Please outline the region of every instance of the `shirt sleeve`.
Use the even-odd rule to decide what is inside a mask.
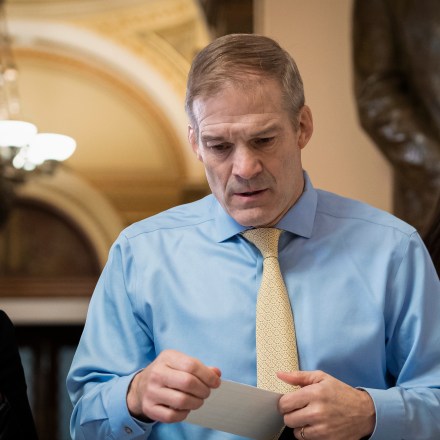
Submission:
[[[139,424],[129,413],[126,402],[126,396],[129,384],[134,374],[151,362],[154,356],[154,349],[148,328],[137,319],[135,303],[136,279],[136,267],[127,239],[122,235],[111,249],[109,259],[95,289],[89,308],[85,327],[67,378],[67,386],[74,408],[71,420],[71,434],[73,439],[126,439],[133,440],[148,438],[154,424]]]
[[[376,426],[371,440],[399,440],[403,438],[420,439],[429,439],[440,438],[440,282],[430,258],[418,234],[414,233],[409,240],[406,253],[399,266],[395,277],[390,280],[385,319],[387,327],[386,332],[386,374],[395,385],[387,390],[365,388],[373,399],[376,410]]]

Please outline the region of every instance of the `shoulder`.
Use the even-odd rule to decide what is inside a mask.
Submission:
[[[150,234],[155,232],[175,230],[185,228],[193,228],[208,222],[213,222],[215,210],[214,208],[215,200],[213,196],[209,195],[195,202],[177,206],[145,219],[131,225],[122,231],[121,235],[127,239],[131,239],[141,235]]]
[[[16,351],[15,342],[15,328],[13,323],[7,314],[2,310],[0,310],[0,358],[6,358],[6,356],[10,356],[11,353]]]
[[[384,232],[388,231],[409,237],[413,235],[416,231],[414,227],[383,210],[374,207],[368,204],[355,200],[322,190],[317,190],[318,194],[317,216],[321,216],[329,221],[337,222],[341,224],[345,224],[347,228],[354,227],[364,229],[369,229]]]
[[[415,228],[387,212],[361,202],[323,191],[319,191],[315,223],[315,235],[319,243],[331,246],[332,253],[341,253],[346,257],[346,261],[351,261],[358,270],[371,279],[384,280],[393,280],[399,271],[405,276],[416,271],[423,273],[430,264],[426,250],[420,237]]]
[[[2,310],[0,310],[0,328],[2,332],[3,335],[4,333],[4,332],[8,330],[9,331],[13,329],[13,324],[8,315]]]

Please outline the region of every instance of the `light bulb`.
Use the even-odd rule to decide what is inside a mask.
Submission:
[[[29,144],[27,155],[28,160],[35,164],[39,165],[46,160],[64,161],[72,155],[76,148],[76,141],[71,137],[64,135],[52,133],[37,133]]]
[[[37,128],[35,125],[28,122],[13,120],[0,120],[0,147],[22,147],[28,145],[37,132]]]

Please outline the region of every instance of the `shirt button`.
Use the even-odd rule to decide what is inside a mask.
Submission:
[[[126,425],[124,429],[127,434],[131,434],[133,432],[131,428],[127,426]]]

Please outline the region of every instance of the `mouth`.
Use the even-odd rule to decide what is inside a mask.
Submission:
[[[267,190],[263,189],[265,190],[260,190],[244,192],[239,192],[235,193],[235,195],[246,198],[251,198],[259,195],[265,192]]]

